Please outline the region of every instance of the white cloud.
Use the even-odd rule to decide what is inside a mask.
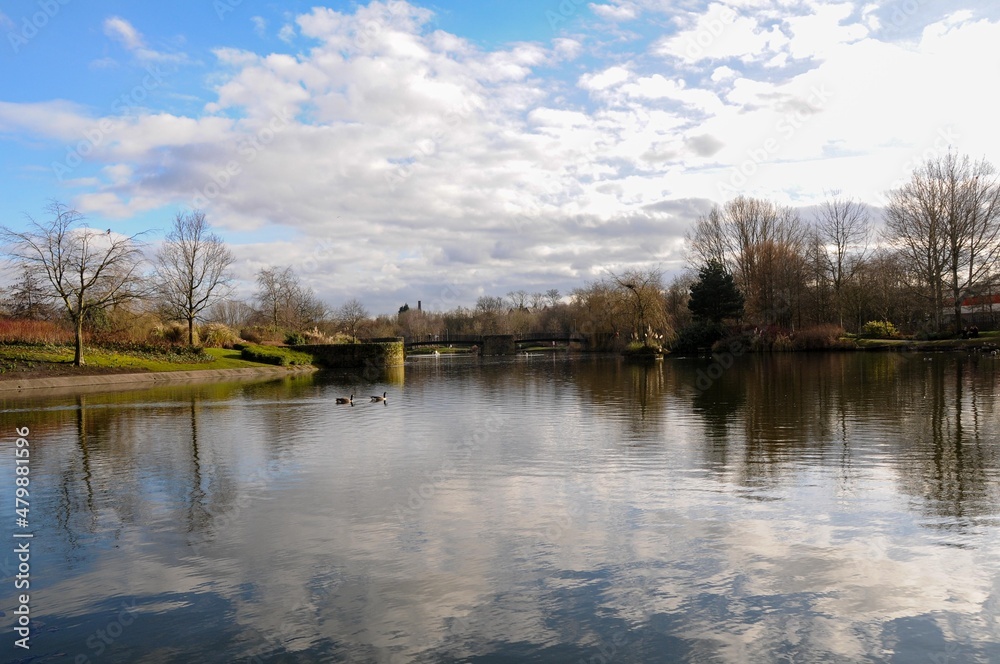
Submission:
[[[142,37],[138,31],[127,21],[119,17],[110,17],[104,21],[104,30],[106,35],[120,42],[128,50],[137,50],[145,47]]]
[[[835,187],[871,202],[948,128],[958,148],[1000,164],[991,93],[976,75],[1000,66],[1000,24],[958,12],[924,27],[917,41],[891,43],[869,35],[864,13],[814,2],[786,6],[772,0],[749,0],[731,7],[731,20],[697,58],[686,53],[687,38],[711,29],[726,8],[718,3],[680,16],[679,33],[667,40],[653,40],[649,53],[599,59],[585,35],[562,36],[547,44],[514,44],[492,51],[433,27],[430,11],[404,3],[372,3],[349,13],[318,7],[287,24],[298,46],[286,53],[258,53],[231,48],[215,49],[214,98],[199,115],[143,110],[121,119],[72,176],[77,184],[99,179],[77,202],[90,213],[119,217],[157,208],[190,204],[200,195],[213,223],[234,232],[279,226],[303,239],[284,249],[283,261],[310,261],[312,286],[335,301],[346,291],[347,274],[371,274],[371,298],[389,302],[418,285],[439,283],[443,268],[491,293],[540,288],[546,279],[565,290],[591,277],[603,266],[648,262],[679,267],[683,232],[705,205],[661,206],[670,201],[723,201],[736,190],[794,204],[810,204]],[[0,103],[0,132],[42,136],[72,147],[100,120],[89,109],[53,100],[42,104]],[[110,34],[136,52],[146,48],[142,35],[122,19],[108,24]],[[277,254],[262,243],[239,249],[247,265],[273,261]]]
[[[71,141],[78,138],[94,123],[93,119],[87,117],[84,109],[78,105],[70,102],[60,101],[33,103],[13,103],[0,101],[0,133],[14,133],[25,132],[64,141]]]
[[[723,65],[714,69],[710,79],[714,82],[717,82],[727,80],[734,78],[738,75],[738,72],[727,66]]]
[[[631,75],[628,69],[620,66],[612,66],[600,72],[591,74],[585,74],[580,77],[579,84],[582,88],[595,91],[600,91],[620,84],[627,80]]]
[[[865,25],[858,23],[843,24],[852,14],[855,7],[850,3],[816,5],[814,13],[801,16],[789,17],[785,22],[791,35],[788,54],[792,58],[799,59],[812,57],[821,58],[830,56],[841,45],[855,42],[867,36],[869,31]]]
[[[291,44],[295,37],[295,29],[294,25],[290,24],[285,24],[279,31],[278,36],[281,40],[285,42]]]
[[[564,38],[557,38],[553,40],[553,52],[559,59],[572,60],[578,57],[583,52],[583,46],[580,41],[574,39]]]
[[[659,55],[677,58],[686,63],[693,63],[708,59],[738,58],[747,61],[756,61],[773,54],[787,45],[789,40],[777,24],[767,28],[758,18],[740,14],[730,6],[713,2],[705,12],[689,15],[682,20],[686,25],[676,34],[661,40],[654,49]]]
[[[635,19],[638,14],[638,7],[633,3],[620,0],[614,4],[594,3],[589,4],[590,9],[598,16],[609,21],[627,21]]]
[[[138,59],[147,62],[178,63],[189,62],[186,54],[177,52],[173,53],[162,52],[151,48],[146,45],[143,35],[128,21],[118,16],[112,16],[105,20],[103,26],[105,35],[118,42]]]
[[[259,16],[252,16],[250,20],[252,22],[254,31],[259,37],[263,37],[266,35],[267,21],[263,17]]]

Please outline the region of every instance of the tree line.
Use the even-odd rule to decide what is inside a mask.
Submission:
[[[0,236],[20,275],[2,302],[8,317],[66,319],[74,328],[77,364],[83,364],[83,334],[111,313],[151,309],[160,319],[184,323],[188,345],[196,342],[196,322],[217,322],[248,335],[342,335],[348,338],[399,336],[446,341],[451,336],[537,332],[588,335],[593,348],[619,348],[627,344],[671,346],[704,323],[794,331],[827,324],[853,333],[869,321],[886,321],[906,330],[937,334],[961,330],[967,315],[961,303],[975,300],[992,321],[1000,246],[1000,188],[993,164],[950,152],[915,167],[908,181],[888,192],[880,228],[873,209],[857,200],[834,194],[809,218],[767,199],[739,196],[700,215],[687,236],[687,269],[667,284],[660,268],[611,271],[564,296],[556,288],[543,292],[512,291],[503,296],[480,296],[473,307],[459,307],[446,312],[428,312],[402,305],[396,314],[372,316],[356,298],[332,310],[300,282],[292,267],[264,267],[256,274],[256,290],[250,301],[233,298],[233,253],[210,229],[203,212],[179,214],[152,261],[153,271],[144,272],[143,233],[127,236],[88,228],[79,213],[53,202],[46,221],[29,220],[27,231],[0,227]]]
[[[84,365],[84,331],[99,329],[111,319],[137,320],[144,313],[159,321],[178,321],[184,324],[187,345],[196,344],[196,321],[217,322],[236,327],[260,327],[274,335],[331,322],[331,312],[312,290],[303,286],[291,268],[262,268],[256,275],[257,290],[251,304],[234,298],[233,254],[220,237],[210,231],[204,212],[177,213],[171,228],[150,262],[144,257],[144,232],[128,236],[88,227],[79,213],[56,201],[47,208],[48,219],[40,221],[29,217],[26,231],[0,226],[0,235],[7,254],[14,262],[18,276],[0,303],[7,317],[40,320],[66,320],[72,325],[75,345],[74,365]],[[357,300],[352,300],[335,312],[339,320],[351,321],[351,333],[368,314]]]
[[[795,211],[766,200],[738,196],[699,219],[687,239],[693,265],[703,266],[716,261],[732,274],[747,303],[744,316],[748,323],[793,328],[832,322],[854,331],[869,320],[891,321],[903,327],[935,334],[963,328],[963,302],[976,298],[985,310],[997,292],[997,270],[1000,253],[1000,191],[995,168],[985,160],[974,161],[951,152],[917,166],[906,183],[888,192],[882,228],[877,231],[870,209],[856,200],[836,196],[822,204],[813,220],[802,220]]]

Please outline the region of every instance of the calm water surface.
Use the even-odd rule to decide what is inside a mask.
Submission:
[[[709,360],[670,359],[653,367],[625,366],[615,359],[532,356],[492,362],[472,359],[417,359],[383,376],[314,375],[263,383],[164,387],[141,392],[0,399],[3,428],[0,492],[5,510],[0,660],[40,662],[795,662],[1000,662],[1000,359],[985,355],[856,354],[747,357],[723,372]],[[31,651],[14,649],[14,426],[31,428]],[[354,406],[335,406],[335,396],[359,395]],[[387,404],[367,403],[367,394],[390,393]]]

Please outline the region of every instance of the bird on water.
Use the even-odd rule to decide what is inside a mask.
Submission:
[[[370,397],[372,402],[385,402],[386,400],[387,394],[385,391],[382,396],[374,396],[374,395]]]
[[[353,406],[353,399],[354,395],[353,394],[349,397],[351,398],[346,398],[340,397],[336,398],[336,403],[339,404],[352,404]]]

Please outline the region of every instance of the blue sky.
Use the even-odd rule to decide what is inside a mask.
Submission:
[[[657,266],[672,274],[684,267],[684,234],[699,214],[739,193],[768,197],[800,209],[804,217],[834,189],[877,206],[916,162],[951,147],[1000,164],[992,91],[980,79],[999,65],[1000,11],[988,2],[911,0],[830,3],[811,0],[661,0],[313,3],[236,1],[147,3],[17,0],[0,8],[0,222],[17,228],[54,198],[78,208],[93,225],[125,233],[165,228],[177,212],[198,207],[233,246],[245,296],[258,268],[288,264],[333,307],[355,296],[375,312],[392,312],[405,301],[446,308],[516,289],[568,291],[611,270]]]

